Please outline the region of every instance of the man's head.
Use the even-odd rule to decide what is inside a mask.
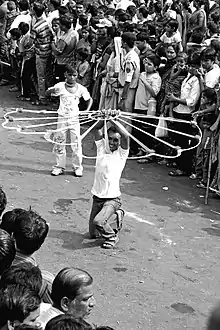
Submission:
[[[83,1],[80,1],[80,0],[76,2],[76,12],[78,16],[79,16],[84,13],[84,9],[85,11]]]
[[[67,14],[64,15],[60,17],[60,30],[66,32],[71,28],[72,23],[72,19],[71,15],[67,13]]]
[[[18,284],[23,286],[28,287],[32,290],[38,295],[40,291],[42,286],[42,275],[40,270],[39,267],[32,265],[34,264],[28,263],[23,263],[21,264],[12,266],[4,271],[1,277],[0,283],[3,286]]]
[[[7,203],[7,200],[6,195],[2,188],[0,186],[0,216],[1,216],[6,207]]]
[[[216,55],[216,50],[210,47],[202,51],[201,56],[201,63],[203,68],[207,71],[211,70],[215,61]]]
[[[74,317],[70,315],[64,315],[66,314],[62,315],[59,315],[52,319],[48,322],[45,328],[45,330],[59,330],[63,329],[68,330],[91,330],[93,329],[90,324],[86,322],[87,321],[81,319],[77,319]]]
[[[0,327],[2,327],[8,323],[9,323],[12,328],[18,324],[25,322],[27,324],[32,324],[40,314],[39,305],[40,307],[40,297],[33,291],[27,287],[19,285],[9,285],[0,289],[0,316],[1,314],[0,323]]]
[[[33,253],[39,249],[43,243],[49,231],[49,227],[45,220],[41,216],[35,212],[31,210],[27,211],[24,211],[16,217],[15,223],[15,227],[13,233],[15,240],[17,249],[23,253],[29,255]]]
[[[48,7],[49,11],[53,11],[58,9],[61,4],[61,1],[59,0],[50,0],[48,4]]]
[[[113,152],[117,150],[119,148],[120,144],[121,135],[119,134],[114,126],[113,126],[108,129],[108,134],[109,148],[111,152]]]
[[[146,49],[146,47],[148,40],[148,34],[144,32],[141,32],[137,34],[137,36],[136,45],[139,50],[142,51]]]
[[[122,39],[122,48],[124,48],[127,52],[128,50],[133,48],[136,40],[136,37],[134,33],[130,32],[124,32],[121,37]]]
[[[93,279],[91,275],[85,271],[77,268],[64,268],[58,273],[53,282],[52,287],[51,297],[53,301],[55,306],[67,314],[70,314],[75,317],[83,318],[90,314],[95,304],[95,300],[93,294],[93,289],[92,285],[93,283]]]
[[[33,12],[37,18],[41,17],[43,15],[45,8],[44,4],[43,4],[39,2],[34,2],[33,7]]]
[[[1,229],[0,230],[0,275],[7,269],[10,267],[15,257],[16,252],[14,239],[5,231]]]

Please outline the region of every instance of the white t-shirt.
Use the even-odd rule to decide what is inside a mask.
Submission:
[[[79,103],[81,96],[86,101],[90,100],[90,95],[88,91],[85,87],[78,83],[75,85],[77,86],[76,90],[74,94],[69,92],[66,88],[65,86],[65,82],[60,82],[58,83],[51,88],[55,89],[54,93],[51,95],[55,96],[59,96],[60,98],[60,103],[58,111],[58,114],[64,117],[74,117],[78,115],[79,111]]]
[[[129,6],[134,6],[136,7],[135,3],[130,0],[121,0],[116,6],[116,10],[121,9],[125,10],[126,11]]]
[[[220,67],[216,64],[214,64],[212,69],[206,73],[204,79],[206,87],[213,88],[219,83],[220,75]]]
[[[96,166],[94,182],[92,190],[92,194],[100,198],[115,198],[121,195],[119,183],[121,176],[123,170],[129,153],[129,149],[123,149],[119,146],[117,150],[113,152],[107,152],[106,147],[106,139],[100,139],[102,140],[96,141],[97,153]]]
[[[182,42],[181,36],[179,31],[178,30],[170,37],[167,36],[166,31],[160,38],[160,40],[165,44],[170,44],[175,43],[180,45],[180,47],[179,51],[182,52],[183,50],[181,42]]]

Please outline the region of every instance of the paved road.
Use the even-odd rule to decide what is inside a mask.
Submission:
[[[65,176],[55,178],[50,176],[50,170],[54,162],[54,156],[51,152],[52,146],[39,136],[26,136],[0,128],[1,153],[0,158],[1,182],[8,197],[8,209],[15,207],[27,208],[31,205],[36,210],[50,223],[50,234],[37,256],[41,267],[56,274],[63,267],[72,265],[86,269],[93,275],[95,282],[95,293],[97,305],[90,320],[95,323],[111,325],[117,329],[164,329],[168,330],[189,329],[203,329],[210,309],[219,298],[220,282],[219,252],[220,232],[219,216],[210,210],[220,212],[220,200],[212,197],[208,206],[204,206],[203,192],[194,187],[195,183],[186,178],[173,179],[167,176],[168,169],[155,164],[141,166],[132,161],[128,162],[121,181],[123,204],[127,213],[120,241],[116,249],[109,251],[100,249],[98,242],[88,240],[88,216],[91,204],[90,190],[93,182],[94,168],[92,161],[85,161],[85,170],[83,178],[74,178],[69,171]],[[14,96],[8,94],[6,89],[0,89],[1,106],[0,117],[13,106],[29,106],[16,101]],[[168,191],[162,188],[168,186]]]

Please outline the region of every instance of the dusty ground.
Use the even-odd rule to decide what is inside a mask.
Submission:
[[[154,164],[140,166],[134,161],[128,161],[121,183],[124,208],[127,212],[120,242],[116,249],[111,251],[102,250],[97,243],[88,239],[88,218],[91,202],[90,190],[92,185],[94,172],[93,162],[86,160],[84,165],[85,169],[83,179],[74,178],[69,171],[65,176],[55,178],[50,176],[50,170],[54,162],[54,156],[51,152],[52,146],[39,136],[21,135],[1,128],[1,154],[0,158],[1,182],[8,197],[8,209],[15,207],[27,208],[31,205],[36,210],[51,224],[49,236],[37,256],[41,267],[56,274],[64,266],[76,266],[86,269],[93,275],[95,282],[95,295],[97,304],[90,321],[100,324],[110,325],[118,329],[164,329],[168,330],[187,329],[203,329],[210,309],[219,298],[220,278],[219,252],[220,229],[219,216],[210,210],[220,212],[220,199],[211,198],[208,206],[204,206],[204,192],[195,188],[195,183],[186,178],[173,179],[168,176],[166,168]],[[22,106],[28,108],[27,104],[19,103],[14,96],[8,93],[6,89],[0,89],[1,106],[0,117],[13,106]],[[169,187],[168,191],[162,188]]]

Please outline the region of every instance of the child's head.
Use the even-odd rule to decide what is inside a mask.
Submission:
[[[89,52],[87,48],[80,48],[77,52],[77,56],[79,60],[84,61],[87,59],[88,59],[89,53]]]
[[[21,35],[21,33],[19,29],[18,28],[14,28],[10,30],[11,37],[12,39],[17,41],[18,40],[20,39]]]
[[[205,88],[202,92],[201,97],[201,103],[204,104],[210,104],[208,103],[212,104],[217,103],[217,96],[216,91],[212,88],[207,88],[209,87]]]
[[[8,1],[7,3],[7,7],[8,11],[12,11],[16,9],[16,5],[14,1]]]
[[[1,216],[6,207],[7,203],[7,200],[6,195],[2,188],[0,186],[0,216]]]
[[[136,45],[139,50],[142,51],[146,48],[146,45],[148,41],[148,34],[143,32],[141,32],[137,34],[137,36]]]
[[[76,68],[71,66],[72,65],[67,65],[65,69],[65,71],[64,75],[66,79],[66,82],[71,85],[75,83],[78,76],[78,74]]]
[[[24,212],[26,212],[26,210],[18,208],[16,208],[11,211],[9,211],[3,214],[2,219],[0,226],[0,228],[6,231],[11,235],[13,234],[15,226],[15,223],[16,217],[20,215]]]
[[[199,44],[201,44],[204,38],[204,33],[200,31],[194,31],[191,37],[191,42]]]
[[[87,40],[89,36],[90,32],[89,27],[84,27],[83,29],[82,27],[81,33],[81,37],[85,40]]]
[[[24,34],[28,33],[29,29],[29,24],[24,22],[22,22],[18,25],[20,26],[18,27],[22,35],[26,35]]]
[[[171,60],[175,59],[178,53],[178,45],[174,44],[171,44],[167,46],[165,52],[167,60]]]
[[[187,54],[183,52],[179,52],[181,53],[178,53],[177,58],[176,57],[177,64],[179,68],[184,69],[186,65],[188,56],[187,55]]]
[[[207,71],[211,70],[215,61],[216,55],[216,50],[210,47],[208,48],[203,50],[201,54],[201,63],[203,68]]]
[[[24,211],[16,217],[15,221],[15,225],[13,233],[15,240],[17,249],[21,251],[23,254],[28,255],[32,254],[39,249],[44,242],[49,230],[49,226],[43,218],[35,212],[31,210],[27,211]]]
[[[151,73],[155,72],[159,66],[160,64],[160,59],[156,54],[152,53],[150,54],[145,58],[143,62],[144,62],[145,69],[146,73],[150,74]]]
[[[173,19],[172,19],[167,23],[166,28],[166,33],[168,34],[172,34],[176,32],[178,28],[178,21]]]
[[[136,13],[136,6],[132,5],[130,5],[129,7],[128,5],[126,12],[132,17],[134,17]]]
[[[60,26],[59,22],[59,18],[54,18],[52,21],[52,28],[55,33],[57,33],[59,30]]]

